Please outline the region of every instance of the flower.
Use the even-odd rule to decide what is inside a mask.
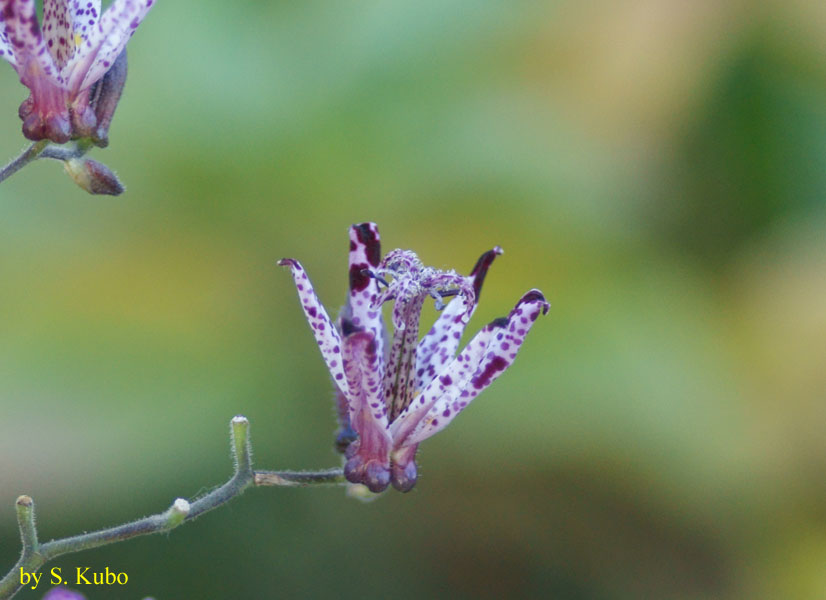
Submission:
[[[100,0],[43,0],[43,26],[39,28],[34,0],[0,0],[0,55],[14,66],[23,84],[30,89],[30,96],[19,106],[24,135],[34,141],[46,139],[63,144],[72,138],[89,137],[102,140],[104,145],[113,106],[111,100],[116,104],[125,80],[126,68],[124,49],[128,40],[153,4],[154,0],[117,0],[101,15]],[[111,82],[101,81],[112,70]],[[100,98],[100,91],[111,98]]]
[[[85,596],[75,591],[64,588],[54,587],[43,596],[42,600],[85,600]]]
[[[352,483],[362,483],[375,493],[384,490],[390,483],[403,493],[412,489],[418,476],[415,456],[419,443],[445,428],[467,405],[511,364],[539,313],[546,314],[549,306],[541,292],[535,289],[525,293],[508,316],[489,323],[456,355],[463,329],[474,311],[487,270],[502,250],[498,246],[482,254],[469,276],[424,266],[413,251],[394,250],[381,259],[379,231],[374,223],[363,223],[350,227],[349,298],[335,326],[316,295],[303,267],[295,259],[285,258],[277,264],[290,267],[304,311],[337,389],[340,419],[344,426],[337,443],[346,449],[345,477]],[[419,341],[419,319],[425,298],[433,297],[441,314],[429,332]],[[392,318],[394,329],[392,341],[386,335],[382,318],[381,304],[393,300]],[[452,298],[445,307],[443,298]]]

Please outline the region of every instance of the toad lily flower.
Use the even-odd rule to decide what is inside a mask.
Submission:
[[[530,290],[520,299],[507,318],[496,319],[477,333],[460,354],[456,354],[465,325],[474,311],[487,270],[501,250],[498,246],[482,255],[468,277],[423,266],[413,251],[394,250],[381,259],[378,228],[371,222],[350,227],[349,278],[349,298],[335,326],[318,298],[301,264],[292,258],[281,259],[278,264],[290,267],[302,306],[337,389],[340,420],[358,436],[346,449],[345,477],[352,483],[362,483],[375,493],[384,490],[390,483],[403,493],[413,488],[417,478],[415,456],[419,443],[443,429],[511,364],[536,318],[550,308],[540,290]],[[426,297],[433,297],[441,314],[429,332],[419,341],[419,318]],[[381,307],[388,300],[394,301],[392,316],[394,335],[386,340]],[[453,297],[445,307],[441,299]]]
[[[155,0],[115,0],[102,16],[100,0],[43,0],[43,26],[39,28],[34,0],[0,0],[0,56],[10,62],[17,72],[21,81],[32,92],[20,107],[24,135],[34,141],[48,139],[56,143],[64,143],[73,138],[91,137],[100,145],[105,145],[107,129],[126,77],[126,59],[124,51],[127,42]]]

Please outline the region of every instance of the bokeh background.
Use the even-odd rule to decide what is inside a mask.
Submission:
[[[347,226],[366,219],[380,223],[385,248],[414,248],[429,265],[468,270],[481,252],[499,243],[507,252],[493,267],[470,333],[508,310],[525,289],[541,287],[553,306],[533,330],[514,366],[446,431],[421,446],[419,485],[407,496],[392,492],[367,505],[346,497],[342,489],[258,489],[172,533],[65,557],[53,565],[126,571],[128,587],[84,589],[89,598],[442,597],[548,597],[566,600],[825,598],[826,589],[826,4],[809,0],[646,0],[533,2],[481,0],[310,2],[158,2],[129,45],[130,76],[107,149],[91,155],[114,168],[129,188],[121,198],[92,197],[74,186],[55,161],[40,161],[15,175],[0,188],[0,564],[12,566],[19,551],[13,501],[22,492],[35,497],[42,539],[96,529],[164,510],[176,496],[195,497],[229,476],[228,420],[240,412],[251,419],[256,465],[261,468],[335,467],[330,383],[286,273],[274,266],[282,255],[301,258],[332,313],[345,299]],[[16,110],[26,94],[9,66],[0,64],[0,146],[9,159],[23,147]]]

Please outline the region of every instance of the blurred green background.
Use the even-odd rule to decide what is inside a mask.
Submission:
[[[428,597],[547,597],[563,599],[825,598],[826,579],[826,5],[808,0],[651,0],[530,2],[479,0],[231,3],[208,0],[197,3],[158,1],[129,46],[130,75],[107,148],[91,154],[115,169],[129,188],[121,198],[92,197],[74,186],[54,161],[40,161],[15,175],[0,188],[0,562],[11,567],[20,551],[12,502],[22,492],[35,497],[42,539],[88,531],[164,510],[176,496],[194,497],[229,477],[228,420],[238,412],[250,418],[258,468],[334,467],[331,387],[287,273],[274,267],[282,255],[300,258],[332,313],[345,299],[347,226],[366,219],[380,223],[385,248],[414,248],[426,263],[467,271],[481,252],[499,243],[507,252],[494,266],[469,333],[506,312],[526,289],[539,287],[553,304],[549,316],[536,325],[515,365],[455,423],[420,449],[421,480],[411,494],[388,493],[370,505],[346,498],[342,489],[258,489],[174,532],[65,557],[53,566],[109,568],[129,574],[128,587],[83,589],[89,598]],[[10,66],[0,65],[0,155],[10,158],[24,146],[16,111],[26,94]]]

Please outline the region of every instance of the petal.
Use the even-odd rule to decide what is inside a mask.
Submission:
[[[338,452],[345,453],[350,444],[357,440],[358,436],[356,432],[351,427],[349,415],[349,401],[345,395],[341,390],[336,389],[335,394],[335,400],[336,416],[339,427],[335,441],[335,447]]]
[[[330,373],[339,389],[349,397],[349,391],[346,384],[341,350],[341,339],[329,316],[314,291],[312,285],[303,268],[298,261],[290,258],[284,258],[277,263],[281,266],[289,266],[296,286],[301,304]]]
[[[7,44],[11,47],[14,54],[17,69],[23,83],[31,88],[32,82],[44,77],[52,81],[57,82],[58,73],[51,56],[48,52],[38,24],[34,0],[0,0],[0,7],[5,25],[5,31],[7,38]]]
[[[391,440],[387,427],[387,409],[381,397],[381,381],[375,336],[370,332],[359,331],[349,335],[344,348],[344,361],[348,387],[351,391],[349,407],[350,422],[353,428],[359,435],[359,439],[351,444],[347,451],[348,460],[344,468],[344,474],[350,483],[362,483],[375,493],[382,491],[387,487],[390,481],[390,464],[389,455]]]
[[[88,88],[102,77],[122,51],[140,23],[154,4],[154,0],[115,0],[104,13],[97,24],[92,27],[80,50],[75,55],[74,59],[67,69],[71,69],[68,84],[71,90],[80,91]]]
[[[382,432],[380,436],[389,439],[387,432],[387,408],[382,400],[380,372],[378,366],[379,360],[374,336],[371,332],[362,331],[349,334],[344,345],[343,360],[347,385],[350,391],[349,412],[350,424],[362,439],[369,430],[378,429]]]
[[[376,341],[378,357],[383,357],[384,327],[382,321],[381,308],[374,305],[378,292],[378,280],[370,276],[368,272],[377,268],[380,261],[380,238],[377,224],[368,222],[350,226],[349,277],[348,316],[353,326],[372,333]]]
[[[43,20],[42,33],[47,47],[58,69],[62,69],[73,55],[75,51],[75,42],[69,6],[66,0],[43,0]]]
[[[0,0],[0,57],[6,60],[16,69],[17,65],[17,62],[14,55],[11,44],[6,33],[6,25],[3,18],[3,14],[6,4],[5,0]]]
[[[64,588],[55,587],[50,590],[43,596],[42,600],[85,600],[85,596],[75,591]]]
[[[101,4],[100,0],[71,0],[70,15],[73,31],[73,41],[76,46],[82,46],[84,42],[88,40],[90,36],[95,29],[100,18],[101,8]]]
[[[473,284],[476,302],[478,303],[484,281],[489,268],[497,256],[502,255],[504,252],[500,246],[495,246],[494,248],[482,254],[476,263],[470,275],[473,279]]]
[[[531,290],[523,296],[507,318],[495,321],[487,327],[492,328],[495,334],[486,346],[482,359],[474,371],[472,376],[464,381],[462,385],[449,384],[442,375],[434,381],[439,382],[442,393],[418,422],[410,435],[405,440],[404,445],[417,444],[440,431],[450,423],[480,392],[486,388],[511,365],[528,332],[539,315],[547,313],[549,305],[539,290]]]
[[[488,270],[495,258],[504,252],[497,246],[481,255],[470,274],[476,298],[469,312],[464,297],[460,296],[453,299],[442,312],[430,331],[422,339],[416,351],[416,389],[420,390],[430,383],[434,378],[455,355],[464,329],[478,302],[484,280]]]
[[[394,450],[409,445],[408,438],[419,422],[436,402],[447,393],[454,393],[458,396],[473,375],[484,356],[493,335],[495,324],[489,324],[477,333],[459,354],[442,372],[439,377],[430,382],[403,412],[391,424],[390,428],[394,443]]]

